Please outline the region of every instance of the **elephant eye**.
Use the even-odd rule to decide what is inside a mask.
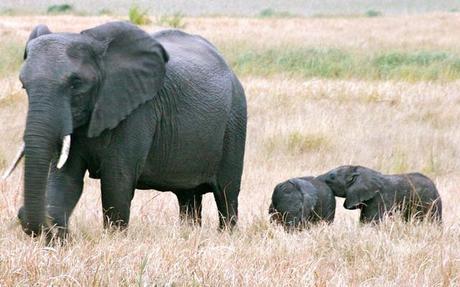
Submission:
[[[73,90],[75,90],[81,87],[82,83],[82,81],[79,77],[75,76],[73,77],[71,77],[70,82],[70,88]]]
[[[349,186],[353,184],[356,180],[358,176],[358,174],[355,174],[351,175],[351,176],[347,178],[347,185]]]

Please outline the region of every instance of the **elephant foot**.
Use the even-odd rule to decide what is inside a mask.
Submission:
[[[70,237],[68,228],[55,224],[49,223],[45,226],[43,226],[39,232],[30,230],[27,226],[28,225],[25,221],[25,211],[23,205],[18,211],[17,217],[25,233],[33,237],[38,237],[43,236],[47,246],[65,245],[69,241],[71,237]]]
[[[201,225],[201,216],[197,216],[195,212],[192,212],[192,214],[186,213],[181,213],[180,216],[180,221],[182,225],[184,225],[196,227],[200,227]]]
[[[47,228],[45,235],[46,243],[47,246],[61,246],[68,245],[72,240],[72,238],[69,233],[67,228],[59,227],[54,226],[56,227]]]
[[[21,206],[18,212],[17,217],[21,223],[24,222],[24,208],[25,207]]]
[[[40,235],[42,233],[43,229],[44,228],[40,228],[39,230],[33,230],[29,227],[29,223],[27,222],[26,221],[25,214],[25,210],[23,206],[18,210],[18,212],[17,217],[19,221],[24,232],[28,235],[32,237],[36,237]]]

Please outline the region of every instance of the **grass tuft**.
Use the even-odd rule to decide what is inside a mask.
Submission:
[[[69,13],[73,11],[73,6],[69,4],[55,4],[57,5],[52,5],[48,7],[47,12],[49,14],[60,14]]]
[[[186,24],[184,20],[184,16],[181,12],[177,12],[171,15],[162,15],[157,19],[157,23],[158,25],[170,27],[175,28],[182,29],[186,27]]]
[[[383,15],[382,12],[375,10],[368,10],[367,12],[366,10],[365,16],[368,17],[378,17]]]
[[[139,25],[146,25],[151,23],[151,21],[148,15],[148,10],[141,10],[141,8],[135,4],[132,4],[129,10],[128,16],[130,21],[134,24]]]
[[[258,15],[259,18],[285,18],[294,17],[297,16],[287,11],[275,11],[275,10],[271,8],[268,8],[261,10]]]

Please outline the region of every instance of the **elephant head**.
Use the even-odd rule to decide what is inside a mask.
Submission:
[[[382,189],[383,185],[380,174],[377,172],[367,168],[359,166],[348,166],[341,166],[326,173],[318,177],[317,178],[325,182],[332,190],[335,196],[341,197],[345,197],[344,207],[347,209],[355,209],[363,207],[366,201],[370,200]]]
[[[281,224],[288,228],[299,227],[309,216],[316,202],[317,198],[307,191],[315,188],[310,182],[295,178],[281,183],[276,186],[272,196],[272,202],[269,208],[269,213],[271,216],[271,221]]]
[[[45,195],[50,164],[56,164],[59,169],[65,164],[70,147],[71,135],[75,129],[80,128],[87,137],[98,137],[104,131],[114,128],[140,105],[154,98],[162,86],[168,56],[163,47],[148,34],[135,26],[124,22],[113,22],[77,33],[53,33],[44,25],[37,26],[29,37],[24,55],[25,60],[20,73],[20,79],[27,92],[29,105],[24,136],[25,147],[24,204],[22,226],[28,234],[38,234],[45,223]],[[59,161],[55,160],[61,149]]]

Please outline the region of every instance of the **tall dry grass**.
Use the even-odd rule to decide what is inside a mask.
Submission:
[[[460,286],[460,211],[458,207],[460,171],[460,81],[423,82],[377,81],[288,77],[281,75],[266,77],[247,75],[241,78],[247,94],[249,111],[247,150],[240,202],[239,229],[232,234],[217,232],[217,211],[211,194],[205,195],[203,228],[179,227],[177,202],[173,194],[138,190],[134,199],[130,226],[127,234],[112,234],[103,232],[99,184],[96,180],[86,179],[84,193],[71,219],[72,242],[65,246],[46,247],[39,241],[28,238],[20,229],[15,216],[22,199],[22,170],[18,170],[5,182],[0,183],[0,286],[7,286],[148,286],[153,285],[188,286]],[[339,164],[360,164],[388,172],[422,171],[433,178],[443,199],[444,209],[444,223],[442,227],[429,224],[404,224],[399,219],[390,220],[377,227],[359,225],[357,212],[344,210],[339,199],[335,223],[329,226],[321,225],[304,232],[287,234],[281,228],[268,224],[267,211],[274,184],[291,177],[319,174]],[[457,51],[460,43],[454,36],[458,19],[447,15],[435,15],[371,19],[286,19],[280,20],[226,19],[187,19],[187,31],[201,34],[223,47],[231,42],[247,42],[254,46],[277,45],[272,39],[277,36],[286,44],[322,47],[326,46],[347,47],[364,51],[386,49],[412,50],[423,44],[428,48]],[[6,162],[12,159],[21,137],[28,101],[14,71],[0,80],[0,154]],[[3,38],[24,42],[35,23],[47,23],[53,31],[78,31],[107,21],[112,18],[55,17],[0,17],[0,32]],[[161,29],[151,26],[145,29]]]

